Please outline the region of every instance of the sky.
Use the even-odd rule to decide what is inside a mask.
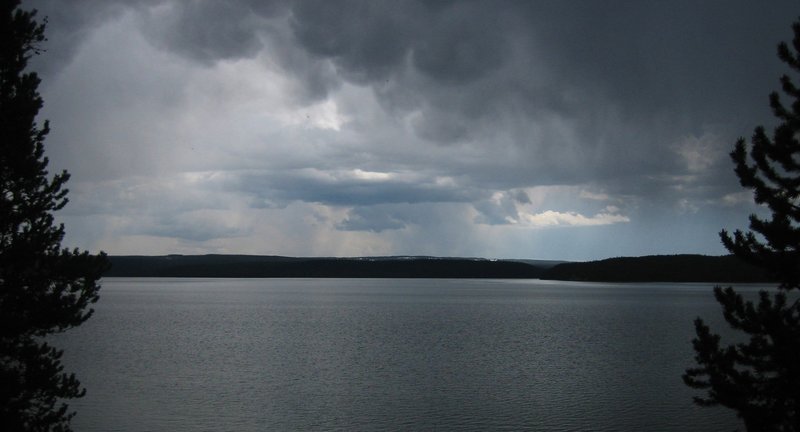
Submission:
[[[718,231],[747,228],[747,215],[758,211],[749,192],[740,187],[728,155],[738,137],[750,137],[756,125],[776,126],[767,101],[787,69],[776,57],[776,44],[792,37],[790,25],[800,14],[797,1],[487,1],[35,0],[22,3],[48,18],[46,51],[30,63],[43,80],[39,88],[45,102],[39,120],[49,119],[52,130],[45,143],[51,171],[69,170],[69,205],[57,214],[67,233],[62,245],[119,255],[232,253],[301,256],[421,255],[569,260],[680,253],[725,254]]]

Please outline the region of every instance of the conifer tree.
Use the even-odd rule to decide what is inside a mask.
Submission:
[[[753,190],[755,202],[769,209],[771,214],[767,219],[751,214],[749,232],[734,231],[733,236],[723,230],[720,234],[723,243],[730,252],[748,262],[766,269],[779,283],[777,290],[760,290],[757,302],[747,301],[732,288],[714,287],[716,300],[722,305],[724,318],[733,329],[743,334],[742,342],[723,346],[720,338],[699,318],[695,321],[696,337],[693,341],[697,366],[687,369],[683,379],[688,386],[706,391],[704,397],[695,397],[695,403],[704,406],[721,405],[735,410],[748,431],[800,431],[800,300],[798,296],[800,289],[800,90],[785,74],[780,80],[783,93],[792,101],[785,106],[777,92],[771,94],[769,100],[773,112],[780,122],[770,139],[762,126],[756,128],[749,147],[740,137],[731,155],[741,186]],[[778,56],[795,74],[800,73],[800,19],[792,25],[794,35],[791,46],[782,42],[778,47]]]
[[[45,40],[43,23],[36,22],[36,12],[19,9],[19,0],[0,0],[0,426],[4,431],[67,431],[72,416],[63,400],[82,396],[84,392],[75,376],[64,372],[60,359],[63,352],[43,340],[46,336],[78,325],[87,320],[93,311],[87,307],[98,299],[98,280],[108,266],[105,254],[94,255],[76,250],[61,249],[64,226],[55,224],[53,214],[67,204],[67,190],[63,188],[69,176],[65,171],[50,177],[47,170],[48,160],[44,155],[44,140],[49,130],[48,123],[37,124],[36,118],[43,102],[37,90],[40,81],[36,73],[25,71],[30,57],[39,53],[41,43]]]

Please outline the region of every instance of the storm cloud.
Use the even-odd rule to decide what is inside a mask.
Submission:
[[[230,252],[311,255],[429,254],[529,258],[582,259],[649,253],[724,253],[714,234],[720,229],[741,227],[754,208],[735,180],[728,154],[737,136],[748,135],[757,124],[773,125],[766,99],[784,70],[775,55],[776,44],[790,36],[790,23],[800,12],[794,1],[753,2],[430,1],[70,1],[39,0],[26,3],[48,18],[48,43],[34,65],[43,77],[44,116],[53,122],[47,150],[55,167],[71,171],[71,205],[62,212],[71,244],[112,253]]]

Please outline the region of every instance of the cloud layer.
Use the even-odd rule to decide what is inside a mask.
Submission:
[[[476,1],[448,2],[161,1],[39,1],[27,3],[49,17],[47,53],[36,59],[46,105],[43,114],[54,126],[46,148],[55,166],[72,172],[71,205],[62,212],[71,245],[117,253],[188,253],[227,252],[302,255],[422,254],[565,259],[586,259],[622,255],[687,252],[722,253],[715,234],[720,228],[741,227],[754,209],[738,187],[727,153],[738,136],[749,135],[756,124],[772,124],[766,100],[784,69],[775,56],[775,45],[790,36],[789,24],[798,11],[792,0],[756,5],[746,2],[554,2]]]

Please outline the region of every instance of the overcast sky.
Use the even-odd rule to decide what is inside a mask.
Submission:
[[[46,52],[32,63],[43,79],[40,89],[46,103],[39,119],[50,119],[52,130],[45,144],[52,170],[69,170],[70,204],[57,216],[68,228],[64,245],[115,254],[234,253],[309,256],[423,255],[582,260],[635,255],[683,253],[724,254],[717,231],[746,227],[747,215],[757,210],[735,177],[728,154],[739,136],[749,137],[756,125],[775,126],[767,98],[786,69],[775,55],[777,42],[791,39],[790,23],[800,15],[798,1],[316,1],[41,0],[22,3],[48,17]]]

